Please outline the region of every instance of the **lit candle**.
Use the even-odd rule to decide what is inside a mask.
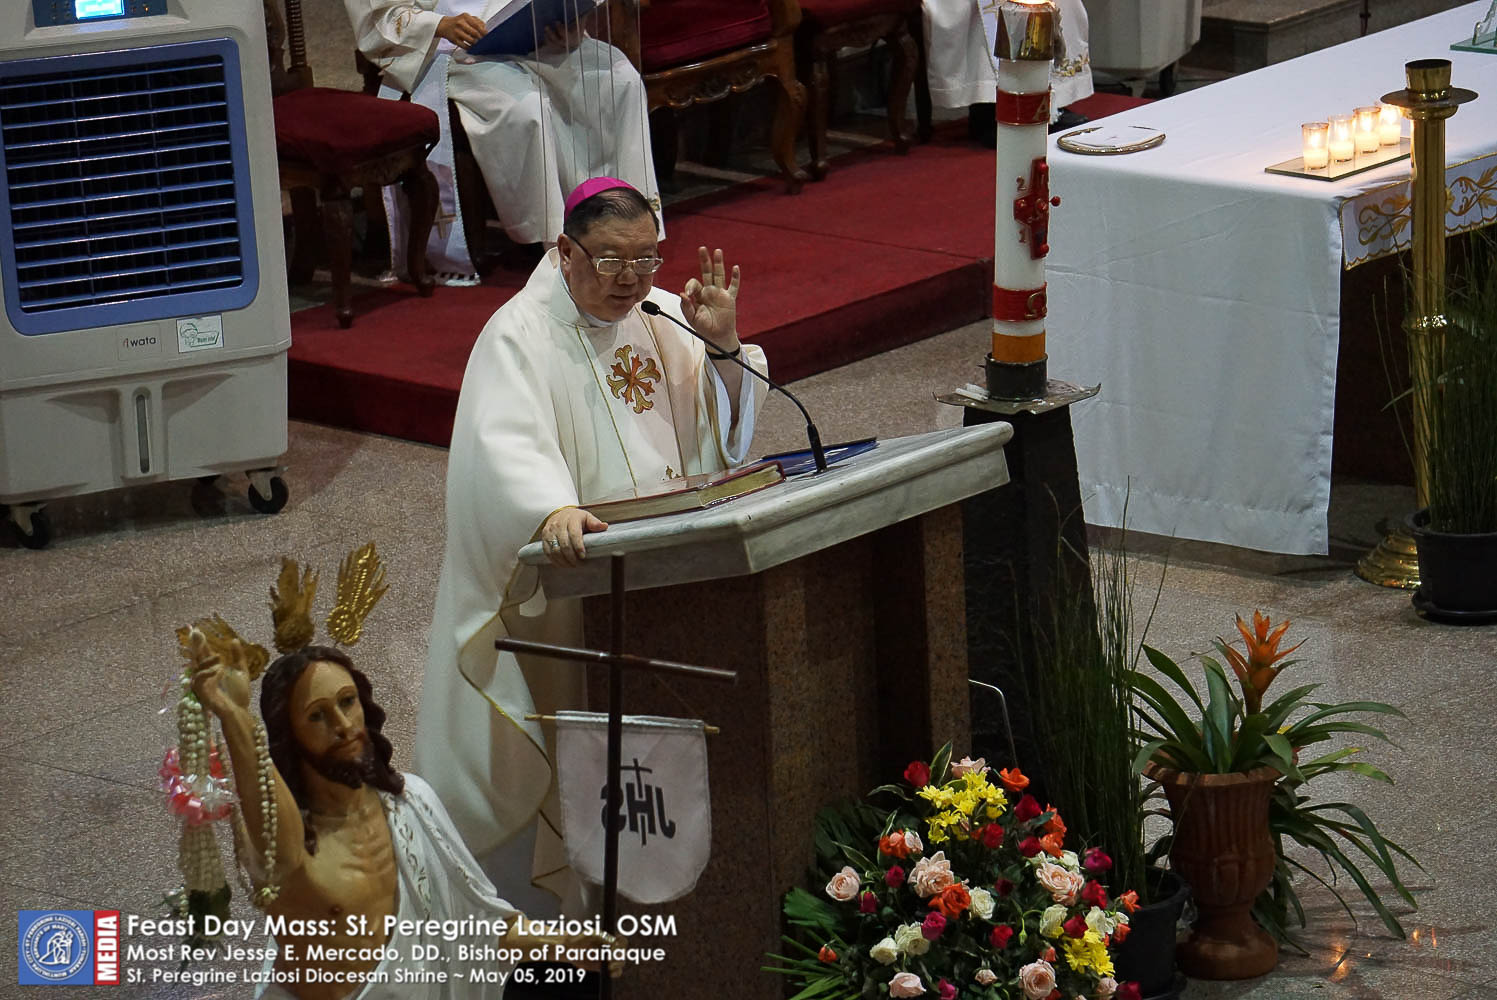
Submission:
[[[1383,104],[1380,108],[1379,115],[1379,137],[1381,145],[1387,146],[1399,144],[1402,138],[1403,122],[1401,110],[1397,106]]]
[[[1379,132],[1379,116],[1380,110],[1378,106],[1364,106],[1356,109],[1354,126],[1356,150],[1359,154],[1377,152],[1380,143]]]
[[[1328,149],[1330,158],[1337,162],[1352,160],[1355,154],[1355,145],[1352,115],[1332,115],[1329,119]]]
[[[1316,122],[1302,124],[1302,152],[1305,168],[1310,169],[1322,169],[1327,167],[1329,156],[1327,146],[1328,122]]]

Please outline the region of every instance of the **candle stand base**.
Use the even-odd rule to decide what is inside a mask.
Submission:
[[[1357,576],[1367,582],[1383,587],[1412,590],[1420,586],[1419,569],[1416,546],[1413,537],[1400,527],[1392,527],[1377,547],[1359,560],[1355,570]],[[1390,526],[1385,522],[1379,525],[1379,530],[1387,530]]]
[[[1000,362],[989,355],[986,359],[986,378],[988,393],[994,399],[1017,401],[1026,401],[1045,396],[1048,355],[1032,362]]]

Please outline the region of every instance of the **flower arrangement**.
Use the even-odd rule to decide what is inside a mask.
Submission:
[[[876,788],[869,798],[890,797],[899,803],[878,825],[854,822],[832,826],[826,811],[818,820],[823,862],[843,861],[819,894],[793,888],[784,899],[785,916],[798,933],[784,939],[797,956],[772,955],[780,964],[765,968],[785,975],[798,989],[794,1000],[927,996],[935,1000],[1109,1000],[1138,1000],[1138,984],[1115,981],[1111,946],[1126,937],[1138,897],[1131,891],[1112,896],[1101,880],[1112,866],[1111,858],[1095,846],[1080,856],[1065,847],[1066,826],[1060,815],[1024,791],[1030,782],[1017,767],[993,772],[982,759],[952,762],[949,744],[929,762],[915,761],[906,768],[903,783]],[[879,815],[854,809],[852,816]]]
[[[1279,649],[1291,622],[1274,625],[1269,617],[1255,610],[1251,627],[1238,615],[1236,622],[1245,653],[1218,637],[1214,646],[1231,667],[1231,677],[1216,658],[1200,656],[1207,686],[1204,700],[1182,668],[1159,650],[1144,645],[1147,660],[1182,694],[1179,698],[1156,679],[1135,669],[1132,676],[1141,748],[1134,762],[1137,772],[1157,765],[1192,774],[1225,774],[1269,767],[1279,772],[1270,800],[1269,823],[1278,859],[1272,881],[1253,907],[1254,916],[1277,940],[1291,941],[1286,927],[1291,913],[1302,928],[1306,917],[1292,883],[1296,870],[1327,886],[1346,907],[1337,887],[1285,851],[1286,838],[1320,854],[1334,873],[1337,868],[1354,882],[1391,932],[1404,937],[1403,927],[1369,882],[1360,865],[1370,864],[1387,879],[1398,896],[1411,907],[1418,906],[1399,876],[1394,855],[1418,866],[1411,854],[1384,836],[1362,809],[1349,802],[1313,803],[1303,787],[1319,775],[1341,773],[1393,784],[1386,772],[1357,758],[1361,747],[1342,747],[1311,758],[1305,750],[1342,736],[1365,736],[1391,743],[1383,731],[1354,717],[1360,715],[1404,716],[1397,708],[1373,701],[1326,703],[1309,700],[1319,684],[1297,686],[1265,705],[1265,694],[1275,678],[1298,661],[1285,659],[1303,643]]]

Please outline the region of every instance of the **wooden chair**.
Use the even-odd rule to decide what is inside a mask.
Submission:
[[[823,179],[829,170],[826,132],[832,93],[830,67],[840,49],[869,46],[881,38],[889,45],[892,61],[887,110],[890,137],[897,153],[907,153],[909,145],[903,130],[905,110],[912,84],[925,79],[920,0],[799,0],[803,16],[796,34],[797,62],[809,92],[808,134],[811,157],[810,175],[817,180]],[[917,99],[918,134],[922,141],[930,136],[930,106],[927,89],[923,100]]]
[[[400,182],[411,204],[407,246],[407,268],[421,296],[431,296],[434,283],[426,271],[426,246],[438,205],[438,187],[425,162],[428,151],[439,139],[439,121],[431,110],[405,102],[392,102],[349,91],[315,87],[307,60],[300,0],[284,0],[284,21],[275,0],[264,0],[273,92],[273,107],[281,188],[291,193],[295,246],[290,269],[293,280],[309,279],[318,246],[325,246],[332,279],[339,326],[351,327],[352,190]],[[290,66],[285,65],[282,48],[289,36]]]
[[[791,193],[797,193],[808,176],[796,163],[796,147],[806,105],[806,91],[795,72],[794,32],[802,17],[797,0],[650,0],[640,9],[637,49],[631,52],[628,39],[616,38],[614,43],[626,52],[640,69],[646,85],[649,111],[682,109],[698,103],[710,103],[754,87],[768,79],[774,80],[779,89],[771,136],[771,150]],[[674,163],[674,135],[670,135],[668,150],[656,150],[657,163],[664,155]]]

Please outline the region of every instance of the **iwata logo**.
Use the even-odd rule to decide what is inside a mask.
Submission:
[[[92,985],[94,981],[94,958],[91,934],[94,924],[94,911],[56,911],[22,910],[18,912],[19,922],[18,960],[20,985]]]

